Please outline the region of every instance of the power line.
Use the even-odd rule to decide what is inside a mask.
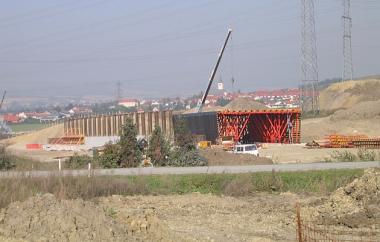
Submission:
[[[343,0],[343,14],[342,18],[343,26],[343,66],[342,81],[348,80],[352,80],[353,78],[353,71],[352,54],[351,33],[352,23],[352,19],[350,15],[350,0]]]

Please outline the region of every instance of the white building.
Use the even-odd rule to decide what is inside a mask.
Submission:
[[[118,103],[118,105],[123,106],[128,108],[131,107],[135,107],[139,106],[139,101],[136,99],[121,99]]]

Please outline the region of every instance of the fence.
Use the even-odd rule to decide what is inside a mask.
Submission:
[[[343,226],[329,225],[325,223],[318,223],[302,216],[301,211],[299,204],[297,204],[296,209],[296,225],[297,241],[300,242],[380,242],[380,224],[375,224],[369,227],[363,228],[348,228]]]

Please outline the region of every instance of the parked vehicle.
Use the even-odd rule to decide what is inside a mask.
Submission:
[[[233,153],[238,154],[251,154],[256,156],[259,157],[259,152],[257,147],[256,144],[236,144],[233,149]]]

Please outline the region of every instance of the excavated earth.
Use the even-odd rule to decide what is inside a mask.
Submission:
[[[343,226],[351,228],[370,227],[377,226],[380,230],[380,170],[368,169],[362,177],[356,179],[351,183],[338,189],[329,197],[321,202],[319,205],[307,208],[306,211],[311,220],[326,224]]]
[[[49,194],[33,197],[23,202],[15,202],[0,211],[0,240],[4,241],[287,241],[295,239],[294,215],[294,205],[299,198],[297,195],[291,194],[272,195],[268,194],[258,194],[252,197],[236,198],[194,193],[185,195],[155,196],[113,196],[95,199],[91,201],[75,200],[59,200]]]
[[[23,202],[15,202],[0,211],[0,241],[181,241],[292,241],[296,240],[295,215],[295,204],[301,203],[303,218],[321,224],[336,226],[342,226],[348,229],[371,227],[380,223],[380,170],[368,169],[362,177],[356,179],[351,183],[337,190],[327,197],[321,197],[288,193],[274,194],[258,193],[245,197],[234,197],[195,193],[182,195],[146,196],[113,196],[96,198],[89,201],[84,201],[80,199],[72,200],[61,200],[49,194],[32,197]]]

